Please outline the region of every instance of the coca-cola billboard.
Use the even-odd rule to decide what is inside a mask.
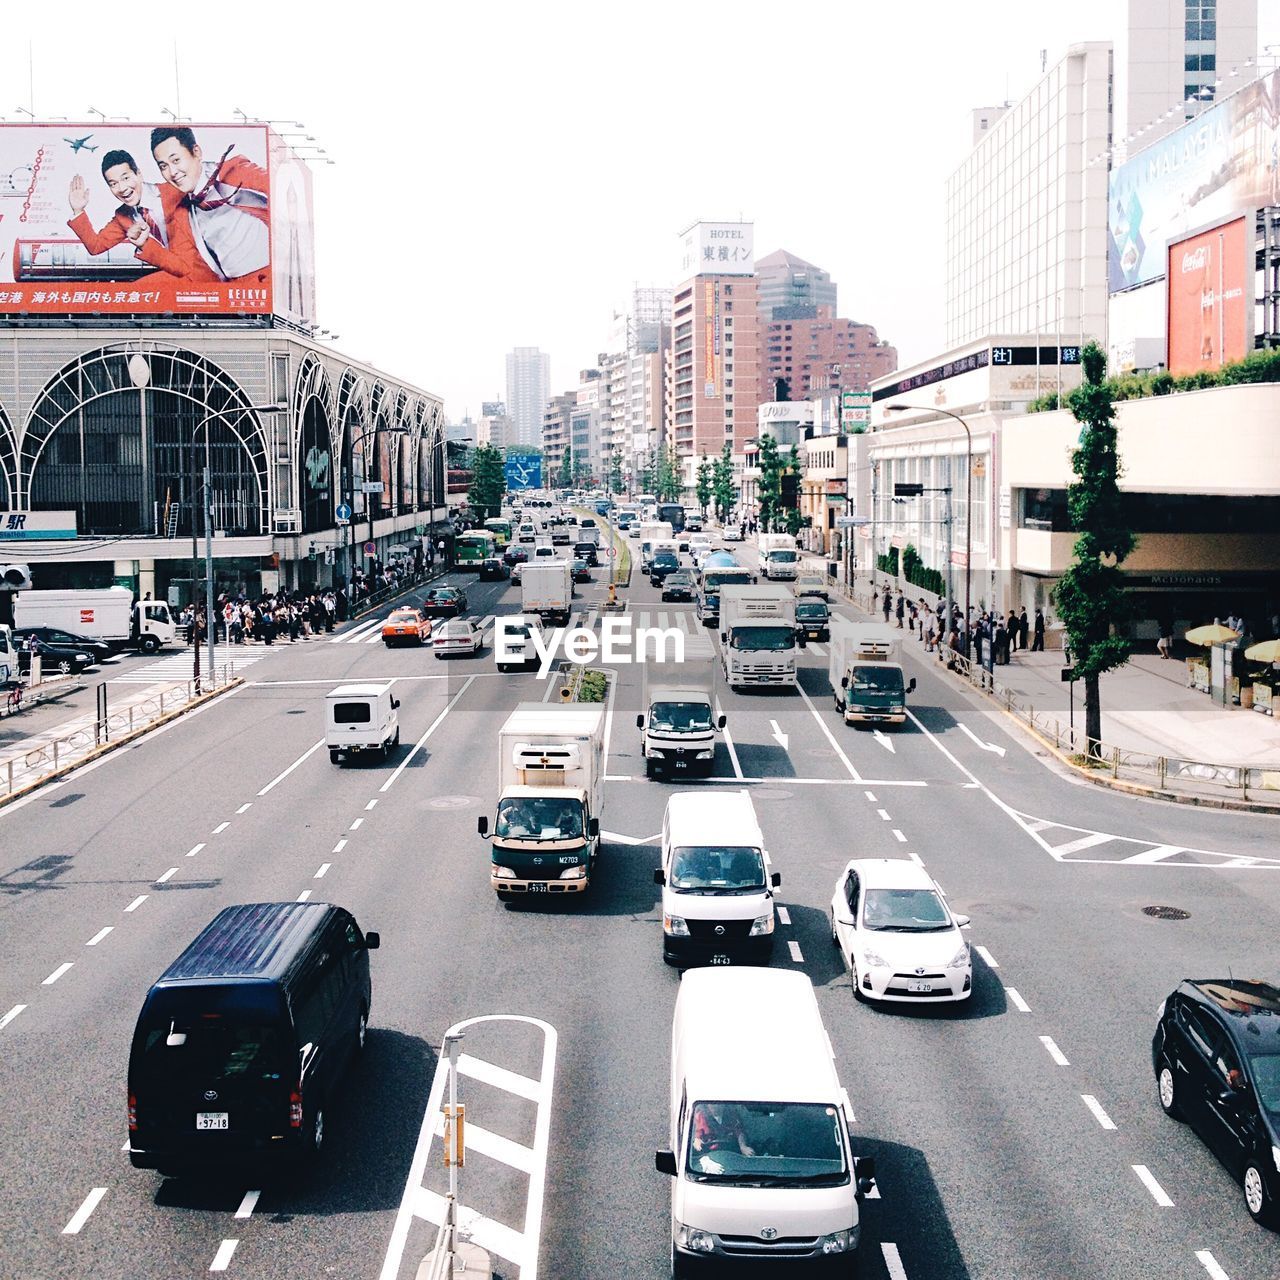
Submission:
[[[1168,311],[1168,370],[1176,375],[1220,368],[1224,363],[1244,358],[1250,343],[1249,304],[1246,288],[1248,277],[1248,240],[1244,216],[1170,244],[1167,251]]]

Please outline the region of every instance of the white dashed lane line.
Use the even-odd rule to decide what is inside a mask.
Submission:
[[[305,902],[309,900],[313,890],[308,889],[301,892],[297,899],[298,902]]]
[[[868,790],[864,792],[865,798],[871,803],[878,803],[874,793]]]
[[[890,1280],[907,1280],[907,1274],[901,1260],[898,1248],[894,1243],[882,1242],[881,1247],[882,1253]]]
[[[882,808],[877,810],[878,816],[884,821],[891,821],[889,813]]]
[[[1030,1007],[1020,995],[1015,988],[1009,987],[1005,987],[1005,991],[1011,1003],[1022,1013],[1031,1013]]]
[[[243,815],[251,806],[252,802],[247,802],[240,806],[236,811],[236,815]]]
[[[129,905],[124,908],[124,912],[128,913],[132,913],[146,901],[149,895],[143,894],[135,898]]]
[[[5,1028],[28,1007],[24,1004],[17,1004],[0,1018],[0,1031]]]
[[[205,848],[206,844],[202,842],[197,844],[191,849],[190,849],[186,855],[187,857],[191,857],[195,856]]]
[[[71,1235],[78,1234],[107,1192],[107,1188],[99,1187],[92,1190],[63,1229],[62,1233]]]
[[[1211,1252],[1207,1250],[1197,1250],[1194,1254],[1213,1280],[1230,1280],[1229,1275],[1216,1260]]]
[[[803,962],[803,956],[799,945],[795,940],[791,940],[787,943],[791,959],[798,964]]]
[[[788,909],[780,905],[777,909],[778,920],[784,925],[790,925],[791,921]]]
[[[1104,1130],[1112,1131],[1116,1130],[1116,1126],[1094,1096],[1090,1095],[1081,1095],[1082,1100]]]
[[[230,821],[224,821],[214,828],[212,834],[216,835],[221,833],[227,829],[230,825]]]
[[[224,1239],[221,1243],[209,1269],[212,1272],[221,1272],[227,1270],[238,1244],[238,1239]]]
[[[112,932],[114,927],[108,925],[97,932],[86,944],[86,946],[96,946]]]
[[[236,1219],[247,1219],[251,1217],[261,1194],[261,1190],[248,1190],[245,1194],[234,1215]]]
[[[73,967],[73,962],[65,962],[53,971],[42,983],[42,985],[51,985],[57,982],[61,977]]]
[[[1133,1170],[1156,1202],[1161,1207],[1173,1207],[1174,1203],[1145,1165],[1132,1165]]]
[[[346,838],[341,838],[337,843],[331,853],[340,854],[347,844]]]
[[[362,826],[364,819],[362,818],[357,818],[351,823],[350,830],[353,831],[357,830]]]
[[[331,867],[331,863],[326,862],[321,865],[313,877],[314,879],[323,878]]]
[[[177,867],[172,867],[166,871],[163,875],[158,878],[154,883],[159,884],[164,884],[177,873],[178,869]]]
[[[368,802],[365,807],[365,811],[370,811],[378,804],[378,798],[375,797]]]
[[[1051,1058],[1057,1065],[1065,1067],[1070,1065],[1068,1060],[1051,1037],[1041,1035],[1039,1039]]]
[[[903,843],[907,843],[907,836],[899,829],[895,828],[892,829],[892,833],[897,841]]]
[[[983,945],[975,945],[974,948],[988,967],[992,969],[998,969],[1000,966],[989,951]]]
[[[267,794],[299,767],[316,751],[324,745],[324,738],[318,741],[256,794],[261,797]]]

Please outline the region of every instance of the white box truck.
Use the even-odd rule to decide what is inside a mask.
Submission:
[[[569,622],[573,600],[572,570],[568,561],[535,557],[523,565],[520,579],[521,591],[521,613],[532,614],[553,625],[565,626]]]
[[[388,683],[355,683],[339,686],[326,695],[325,743],[328,749],[331,763],[337,764],[352,756],[376,754],[385,762],[393,749],[399,745],[400,735],[397,712],[401,702],[391,694],[392,684]]]
[[[604,785],[604,708],[597,704],[550,704],[520,703],[499,730],[499,797],[491,833],[487,816],[478,818],[479,835],[491,840],[491,885],[502,899],[519,894],[583,892],[588,886],[599,848],[600,815]]]
[[[710,773],[714,762],[716,728],[723,729],[727,719],[722,715],[717,717],[715,703],[715,657],[710,638],[700,633],[685,637],[683,661],[652,656],[642,664],[642,712],[637,718],[647,777],[665,773]]]
[[[726,584],[721,587],[719,625],[723,666],[726,681],[731,689],[760,685],[795,686],[798,649],[804,647],[804,639],[795,633],[795,601],[793,593],[786,587],[763,584],[748,585]]]
[[[832,628],[829,652],[829,676],[836,707],[846,723],[904,723],[906,719],[906,696],[916,688],[916,679],[905,680],[895,632],[879,624],[842,624],[838,622]]]
[[[168,606],[164,601],[145,600],[134,605],[132,593],[124,586],[101,589],[37,590],[20,592],[14,602],[15,627],[54,627],[72,634],[104,641],[119,649],[137,648],[150,653],[174,642],[176,628]]]
[[[794,537],[784,533],[760,533],[758,537],[759,561],[759,572],[765,579],[795,580],[799,571],[799,558]]]
[[[658,521],[643,521],[640,526],[640,556],[642,573],[648,573],[656,542],[674,542],[674,532],[671,523]]]

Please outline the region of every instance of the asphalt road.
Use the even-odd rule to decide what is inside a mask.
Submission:
[[[496,1275],[654,1280],[667,1274],[669,1187],[651,1158],[665,1137],[670,1019],[679,977],[661,962],[655,842],[670,785],[646,780],[638,751],[639,678],[620,666],[613,686],[602,864],[588,895],[508,907],[494,901],[475,818],[494,802],[496,729],[511,706],[547,692],[534,675],[497,675],[489,646],[478,660],[436,661],[427,650],[385,650],[367,623],[262,658],[234,693],[0,814],[0,1277],[166,1279],[218,1270],[257,1280],[284,1275],[409,1278],[435,1235],[429,1220],[446,1185],[438,1140],[415,1160],[444,1030],[459,1020],[507,1014],[467,1030],[462,1095],[478,1134],[464,1170],[463,1202],[501,1249]],[[1196,1138],[1159,1111],[1148,1056],[1156,1004],[1183,976],[1279,975],[1280,825],[1269,818],[1174,808],[1114,795],[1059,777],[920,655],[913,723],[881,735],[840,725],[830,703],[824,646],[809,647],[799,692],[727,695],[729,733],[708,786],[743,786],[751,793],[783,882],[775,963],[810,975],[857,1117],[858,1151],[877,1157],[881,1195],[864,1206],[863,1274],[872,1278],[1199,1277],[1268,1280],[1280,1272],[1280,1238],[1250,1223],[1233,1181]],[[312,1178],[178,1182],[131,1168],[124,1152],[127,1043],[146,987],[222,905],[302,895],[346,905],[366,929],[379,929],[369,1050],[330,1121],[327,1162]],[[853,855],[919,857],[972,924],[976,992],[965,1008],[898,1011],[856,1004],[826,917],[837,870]],[[347,678],[397,680],[403,744],[389,764],[334,768],[320,747],[324,691]],[[663,606],[637,575],[628,594],[632,612],[696,627],[688,606]],[[515,588],[467,581],[471,614],[516,612]],[[1174,923],[1141,914],[1152,903],[1182,906],[1191,918]],[[580,588],[589,617],[604,592]],[[1167,1195],[1162,1206],[1135,1165]]]

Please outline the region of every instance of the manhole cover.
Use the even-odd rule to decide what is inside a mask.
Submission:
[[[429,801],[427,807],[440,810],[457,809],[469,806],[478,802],[477,798],[463,795],[449,796],[438,797]]]
[[[1190,918],[1190,913],[1183,909],[1165,905],[1150,905],[1142,908],[1143,914],[1156,919],[1169,920],[1185,920]]]

